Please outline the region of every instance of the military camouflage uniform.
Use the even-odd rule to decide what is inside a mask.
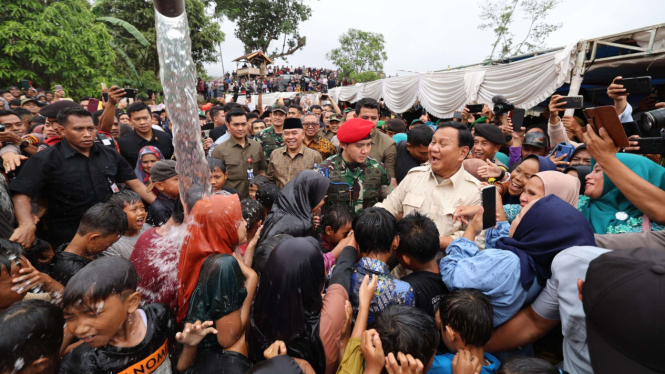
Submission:
[[[365,208],[370,207],[383,200],[382,189],[390,187],[390,177],[384,164],[370,157],[369,156],[363,164],[355,164],[347,163],[339,153],[323,161],[319,167],[319,172],[323,175],[330,179],[331,183],[325,199],[325,205],[331,205],[335,203],[341,203],[350,207],[355,215]]]
[[[277,134],[272,125],[266,129],[261,131],[255,135],[255,140],[262,146],[265,156],[265,160],[269,165],[270,156],[272,151],[285,145],[282,134]]]

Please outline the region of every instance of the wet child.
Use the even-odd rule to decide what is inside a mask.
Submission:
[[[320,236],[322,245],[322,250],[325,252],[329,252],[333,250],[341,240],[347,237],[352,228],[353,216],[349,208],[340,204],[334,204],[324,208],[321,213],[321,227],[322,231]]]
[[[114,194],[109,198],[108,203],[114,205],[123,210],[127,217],[127,231],[112,245],[102,254],[105,256],[119,256],[129,260],[136,243],[142,233],[153,227],[146,223],[146,212],[144,204],[140,196],[136,192],[129,190],[123,190]]]
[[[242,214],[247,224],[247,243],[239,246],[240,254],[245,257],[245,251],[252,240],[256,236],[259,229],[265,219],[266,215],[264,208],[258,201],[250,199],[245,199],[241,201]]]
[[[60,308],[50,303],[40,300],[25,300],[14,304],[0,314],[0,353],[0,373],[42,373],[47,374],[54,373],[59,360],[59,354],[63,338],[63,326],[65,322]]]
[[[61,301],[63,287],[50,276],[35,269],[25,257],[22,247],[17,243],[4,239],[0,239],[0,312],[13,304],[24,299],[29,291],[37,287],[42,287],[49,295],[53,299],[57,302]]]
[[[82,218],[75,236],[70,243],[63,244],[56,252],[50,274],[58,282],[65,286],[75,274],[118,240],[127,231],[127,217],[121,208],[108,203],[98,203],[86,211]]]
[[[152,190],[152,184],[158,191],[157,197],[150,206],[148,212],[148,223],[154,226],[160,226],[167,222],[173,211],[175,200],[179,193],[179,180],[176,168],[176,162],[172,160],[163,160],[154,164],[151,170],[150,179],[152,183],[148,186],[148,190]]]
[[[169,342],[173,342],[175,337],[176,323],[167,307],[162,304],[151,304],[139,308],[141,296],[137,290],[138,276],[133,266],[128,260],[116,256],[102,258],[91,263],[73,276],[65,290],[63,304],[66,332],[83,342],[61,359],[57,373],[97,373],[102,372],[115,373],[128,372],[162,373],[171,374],[170,348]]]
[[[279,187],[273,183],[265,183],[260,186],[257,191],[256,196],[256,200],[260,202],[263,206],[265,210],[266,216],[271,212],[274,203],[280,191]]]
[[[138,290],[142,296],[142,305],[153,303],[165,303],[174,311],[177,307],[177,268],[180,252],[186,231],[186,227],[181,226],[184,220],[184,210],[180,197],[175,200],[173,215],[165,224],[159,227],[153,227],[140,236],[135,245],[130,258],[139,276]]]
[[[262,175],[257,175],[250,179],[249,184],[249,197],[254,200],[256,200],[256,194],[258,190],[259,187],[264,184],[270,183],[270,181],[266,176]]]
[[[494,356],[484,351],[484,347],[492,336],[493,328],[493,310],[489,298],[480,291],[475,289],[465,288],[453,291],[447,294],[442,298],[435,320],[444,343],[451,353],[435,355],[433,364],[429,373],[433,374],[452,373],[452,365],[455,354],[462,350],[467,351],[476,359],[481,360],[481,374],[495,374],[502,363]]]
[[[229,194],[238,194],[238,191],[232,188],[226,187],[224,185],[228,177],[228,172],[224,163],[222,160],[215,158],[208,158],[208,165],[210,169],[211,176],[210,177],[210,182],[213,194],[222,192],[223,190]]]

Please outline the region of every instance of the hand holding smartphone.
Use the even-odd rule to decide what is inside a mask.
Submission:
[[[523,127],[524,123],[525,114],[526,110],[521,108],[515,108],[512,112],[512,116],[511,116],[513,131],[518,132],[522,132],[521,128]]]
[[[483,212],[482,223],[483,221],[483,230],[496,226],[496,186],[486,186],[481,189],[481,203],[484,211]]]

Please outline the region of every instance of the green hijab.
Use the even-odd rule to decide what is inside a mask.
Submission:
[[[247,291],[244,287],[245,278],[235,258],[226,254],[214,254],[205,259],[201,269],[197,285],[192,294],[186,322],[192,323],[198,320],[215,322],[228,314],[240,309],[247,295]],[[217,336],[209,333],[199,344],[199,348],[202,349],[218,347]]]
[[[600,198],[596,200],[589,200],[589,203],[583,207],[581,211],[593,227],[594,233],[599,234],[606,234],[608,228],[631,218],[640,218],[644,214],[628,200],[605,174],[602,194]],[[617,159],[643,179],[656,186],[662,189],[665,189],[665,169],[644,156],[625,153],[617,153]],[[617,213],[624,212],[628,217],[624,220],[617,219]],[[596,161],[592,159],[591,164],[591,168],[595,166]]]

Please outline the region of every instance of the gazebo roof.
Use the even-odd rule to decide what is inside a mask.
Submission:
[[[256,51],[239,57],[233,60],[233,62],[241,61],[243,60],[247,60],[248,62],[252,62],[256,60],[260,60],[261,62],[265,61],[266,65],[271,64],[273,64],[273,61],[261,51]]]

